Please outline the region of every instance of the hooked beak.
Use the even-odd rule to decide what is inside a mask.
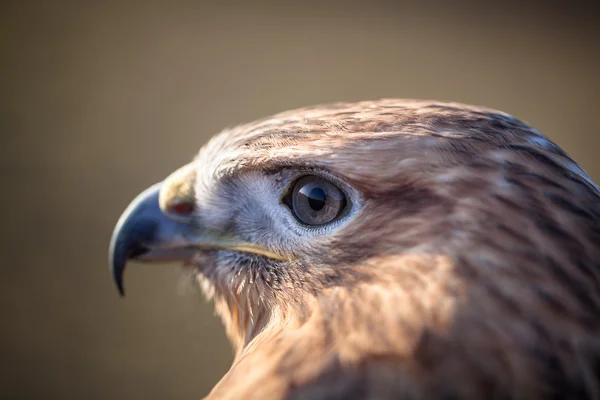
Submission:
[[[160,182],[145,190],[134,199],[121,216],[116,225],[111,240],[109,252],[109,262],[113,278],[120,294],[124,296],[123,279],[123,274],[128,260],[135,259],[142,261],[175,261],[188,259],[193,256],[193,249],[191,243],[187,243],[184,233],[188,227],[187,224],[169,218],[160,209],[158,200],[161,186]]]
[[[227,235],[204,229],[194,223],[195,205],[194,184],[195,172],[192,164],[188,164],[175,172],[164,181],[151,186],[136,197],[119,218],[112,235],[109,251],[109,267],[120,295],[124,296],[123,275],[127,262],[132,259],[149,262],[186,261],[191,260],[196,252],[201,249],[226,249],[257,254],[267,257],[281,260],[283,257],[253,244],[241,241]]]

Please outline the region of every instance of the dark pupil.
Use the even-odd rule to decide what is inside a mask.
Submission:
[[[325,205],[325,192],[322,188],[316,187],[311,189],[308,195],[308,204],[313,210],[318,211],[322,209]]]

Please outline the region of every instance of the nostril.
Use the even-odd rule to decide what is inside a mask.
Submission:
[[[174,198],[169,201],[166,205],[167,212],[173,214],[183,216],[187,216],[191,215],[194,211],[195,207],[194,203],[186,199]]]

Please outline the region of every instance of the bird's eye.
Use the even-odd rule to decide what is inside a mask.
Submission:
[[[304,176],[297,181],[294,186],[291,195],[291,208],[297,219],[301,222],[307,225],[320,225],[328,223],[332,221],[342,213],[346,206],[346,199],[344,193],[332,183],[316,176]]]

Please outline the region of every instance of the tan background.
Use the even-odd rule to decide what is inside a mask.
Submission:
[[[526,120],[564,147],[596,180],[600,180],[598,111],[600,82],[599,44],[594,9],[571,3],[563,10],[543,8],[519,9],[506,4],[496,9],[458,3],[409,5],[392,2],[343,3],[327,6],[295,0],[295,6],[185,3],[52,3],[3,2],[0,8],[0,170],[2,174],[2,208],[0,298],[0,397],[42,399],[196,399],[207,393],[229,366],[232,353],[212,309],[176,267],[132,265],[126,273],[127,299],[119,299],[109,277],[106,260],[109,237],[119,214],[136,194],[191,158],[200,146],[219,129],[290,108],[331,101],[402,97],[435,98],[485,105],[501,109]]]

